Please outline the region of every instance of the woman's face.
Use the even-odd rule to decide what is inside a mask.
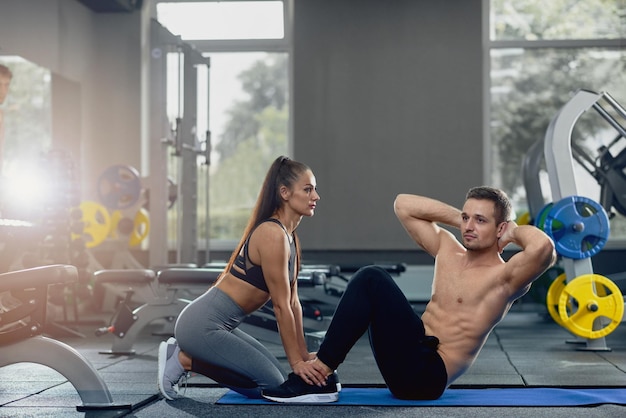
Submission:
[[[303,216],[313,216],[317,202],[317,201],[321,200],[316,188],[316,180],[311,170],[306,170],[294,184],[288,195],[287,201],[287,205],[291,207],[295,212]]]

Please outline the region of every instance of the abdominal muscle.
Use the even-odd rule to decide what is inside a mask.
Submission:
[[[504,307],[501,312],[496,305],[486,309],[489,304],[484,300],[477,305],[464,304],[457,301],[451,302],[459,305],[449,309],[450,301],[444,305],[438,300],[437,295],[433,295],[422,316],[423,321],[427,335],[436,336],[440,341],[438,351],[446,367],[449,385],[461,375],[472,365],[488,337],[489,333],[502,318],[509,307]],[[449,307],[444,310],[442,306]]]

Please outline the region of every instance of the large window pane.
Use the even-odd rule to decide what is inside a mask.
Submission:
[[[513,0],[491,0],[491,40],[531,40],[596,39],[617,39],[626,37],[626,16],[624,12],[624,2],[619,0]]]
[[[491,131],[493,172],[492,181],[511,195],[515,202],[518,212],[527,210],[525,191],[522,184],[521,169],[522,159],[532,144],[545,136],[549,122],[578,89],[609,92],[621,105],[626,105],[626,63],[624,50],[592,48],[566,49],[520,49],[495,49],[491,51]],[[576,125],[573,137],[593,158],[597,158],[597,150],[614,139],[616,131],[600,118],[592,116],[595,112],[591,110]],[[583,195],[599,201],[599,186],[593,177],[579,164],[574,164],[577,171],[577,183]],[[611,239],[626,238],[623,217],[618,217],[612,221]],[[545,174],[542,189],[547,203],[551,201],[551,191]]]
[[[287,136],[288,128],[288,90],[287,55],[283,53],[221,53],[211,55],[211,80],[210,113],[213,147],[210,183],[210,228],[212,240],[238,240],[254,205],[266,171],[274,159],[281,154],[287,154],[288,146]]]
[[[282,39],[284,35],[283,12],[283,1],[210,1],[206,2],[172,3],[157,3],[158,20],[171,32],[180,35],[183,40],[193,39],[197,40],[272,39]]]
[[[51,74],[49,70],[17,56],[0,56],[0,63],[8,67],[13,75],[5,101],[0,104],[0,128],[4,133],[4,141],[1,156],[3,158],[1,187],[2,199],[1,203],[4,218],[24,219],[41,208],[42,200],[48,190],[46,186],[46,173],[40,172],[41,158],[51,147]]]
[[[288,155],[288,88],[287,53],[266,51],[286,51],[288,45],[285,38],[284,1],[209,1],[205,2],[157,2],[157,18],[168,30],[186,40],[204,54],[210,56],[209,85],[200,87],[199,98],[210,91],[208,103],[197,107],[206,109],[208,104],[209,125],[205,127],[198,125],[199,136],[209,129],[211,134],[211,151],[208,177],[203,156],[199,157],[198,210],[199,248],[230,249],[240,237],[254,205],[266,170],[277,155]],[[172,121],[179,108],[170,109],[170,103],[176,104],[168,99],[168,114]],[[238,41],[220,43],[216,51],[214,44],[201,43],[205,40]],[[168,235],[175,238],[176,232],[171,227]],[[175,171],[177,166],[173,161],[170,165]],[[267,40],[262,45],[254,41]],[[170,219],[171,226],[177,224]]]

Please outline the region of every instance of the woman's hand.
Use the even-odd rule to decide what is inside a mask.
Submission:
[[[311,385],[323,386],[326,385],[327,375],[322,365],[319,361],[310,360],[308,361],[300,361],[296,363],[292,366],[293,372],[299,376],[307,383]]]

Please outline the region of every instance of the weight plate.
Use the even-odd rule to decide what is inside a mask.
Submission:
[[[607,242],[610,231],[609,219],[607,213],[601,205],[591,199],[580,196],[571,196],[563,199],[553,205],[546,217],[544,224],[544,231],[554,240],[557,253],[565,257],[573,259],[581,259],[591,257],[599,252]]]
[[[534,226],[535,226],[545,232],[544,227],[545,220],[547,216],[553,205],[553,203],[549,203],[545,205],[544,205],[537,215],[535,220],[534,221]]]
[[[135,215],[133,220],[123,215],[121,211],[115,211],[111,216],[112,222],[111,233],[111,237],[116,238],[128,237],[128,242],[130,246],[134,247],[139,245],[147,236],[149,232],[150,226],[148,211],[142,207]]]
[[[550,315],[555,322],[561,326],[565,326],[560,316],[558,308],[560,296],[562,292],[566,285],[566,277],[565,272],[556,278],[552,283],[548,290],[546,298],[546,303],[548,311]]]
[[[123,165],[113,165],[105,170],[98,180],[97,190],[100,201],[108,208],[115,210],[118,209],[126,209],[137,203],[140,198],[142,189],[140,176],[137,170],[131,166]]]
[[[594,339],[603,337],[614,331],[621,322],[624,312],[624,299],[618,286],[606,277],[596,274],[586,274],[578,277],[568,283],[560,294],[558,311],[564,327],[574,334],[583,338]]]
[[[147,211],[142,208],[136,214],[134,219],[134,223],[133,230],[130,236],[129,241],[129,245],[133,247],[137,246],[148,236],[150,228],[149,216]]]
[[[517,216],[516,223],[519,225],[529,225],[531,222],[530,212],[525,212],[518,217]]]
[[[106,207],[96,202],[90,201],[83,201],[79,206],[82,213],[81,222],[84,226],[81,234],[71,234],[72,241],[81,238],[83,238],[86,248],[92,248],[97,246],[105,240],[109,234],[111,223],[110,215]]]

